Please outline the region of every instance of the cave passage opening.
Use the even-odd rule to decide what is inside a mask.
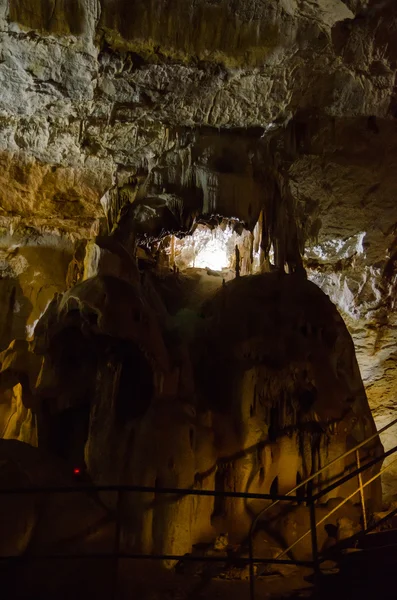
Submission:
[[[146,240],[142,240],[142,246],[150,257],[156,256],[156,266],[183,271],[190,269],[200,269],[221,272],[225,275],[229,273],[244,275],[252,274],[261,272],[264,259],[264,252],[261,246],[262,232],[262,221],[259,219],[253,230],[249,229],[246,224],[236,219],[217,216],[196,223],[189,233],[183,235],[179,234],[170,234],[154,241],[148,247]],[[274,249],[272,244],[268,256],[271,265],[274,259]]]

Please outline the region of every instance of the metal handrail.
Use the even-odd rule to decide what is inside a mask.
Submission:
[[[185,496],[202,496],[247,499],[272,500],[276,498],[280,501],[294,502],[298,500],[298,496],[268,494],[241,492],[205,490],[192,488],[176,488],[156,487],[133,485],[92,485],[81,483],[74,486],[45,486],[47,487],[36,486],[5,488],[0,488],[0,495],[37,494],[66,494],[81,493],[104,492],[136,492]]]
[[[378,437],[397,423],[397,419],[395,419],[369,437],[341,455],[331,461],[291,489],[285,496],[289,496],[307,484],[332,466],[348,456],[352,453],[357,451],[374,439]],[[258,522],[263,515],[283,500],[276,498],[273,502],[264,508],[256,515],[251,524],[248,536],[249,555],[252,560],[253,557],[253,546],[252,537]],[[250,596],[251,600],[254,600],[255,593],[254,590],[254,581],[255,577],[254,572],[254,561],[251,560],[249,565],[250,575]],[[360,473],[370,466],[365,465],[359,469]],[[355,493],[355,494],[365,487],[361,484]],[[383,458],[390,453],[386,453],[379,458]],[[312,526],[305,535],[306,536],[312,530]],[[316,540],[313,538],[313,544],[316,544]],[[313,505],[313,498],[311,501],[311,505]],[[340,485],[339,479],[337,484]],[[315,527],[318,526],[314,523]]]
[[[115,561],[113,576],[112,592],[111,599],[115,600],[118,580],[118,565],[120,559],[135,559],[189,561],[223,563],[230,560],[231,556],[197,556],[186,554],[182,555],[172,554],[147,554],[124,552],[120,552],[121,524],[120,518],[121,498],[123,493],[139,492],[150,493],[202,496],[259,499],[271,499],[275,497],[280,500],[291,502],[296,502],[298,498],[294,496],[276,496],[268,494],[260,494],[244,492],[224,492],[212,490],[201,490],[189,488],[162,488],[132,485],[88,485],[83,483],[79,485],[73,486],[41,487],[37,486],[5,488],[0,488],[0,494],[58,494],[83,493],[97,491],[105,491],[117,493],[118,497],[115,518],[115,527],[114,548],[112,552],[86,553],[68,553],[27,555],[0,555],[0,565],[9,561],[22,562],[29,560],[47,560],[106,559]],[[312,561],[270,558],[254,557],[254,562],[260,564],[278,564],[302,566],[312,566]],[[252,557],[235,556],[239,563],[244,564],[251,563]]]
[[[319,521],[314,524],[316,528],[323,523],[333,514],[341,507],[355,496],[360,490],[359,486],[355,491],[345,498],[325,516]],[[397,457],[375,475],[363,484],[362,485],[363,489],[370,484],[383,474],[386,471],[395,463],[397,462]],[[307,536],[311,531],[311,527],[306,533],[292,543],[288,548],[284,550],[276,556],[279,558],[290,551],[293,548]],[[393,453],[397,451],[397,447],[393,448]]]
[[[87,558],[112,558],[116,559],[113,587],[115,592],[117,587],[118,563],[119,558],[133,558],[181,560],[211,560],[212,557],[196,557],[172,555],[146,555],[120,552],[120,508],[121,494],[131,492],[207,496],[218,496],[249,499],[274,500],[271,505],[267,507],[256,516],[251,525],[249,536],[249,557],[243,559],[243,563],[249,563],[251,600],[254,598],[254,563],[263,564],[282,564],[309,565],[314,566],[318,565],[317,554],[316,528],[346,502],[360,491],[360,487],[317,523],[315,519],[315,500],[329,491],[329,487],[315,496],[300,498],[292,493],[305,485],[334,464],[364,446],[397,423],[397,418],[362,442],[330,462],[296,486],[285,495],[262,494],[245,492],[224,492],[208,490],[173,488],[164,488],[123,485],[106,485],[98,486],[82,483],[75,486],[55,487],[34,487],[0,488],[0,494],[53,493],[80,493],[96,491],[118,492],[115,540],[114,550],[110,553],[80,554],[40,555],[36,558],[46,559]],[[252,539],[252,534],[260,516],[270,508],[282,501],[294,502],[298,500],[306,501],[310,505],[311,513],[311,528],[298,540],[276,557],[269,559],[257,558],[253,556]],[[282,559],[281,557],[288,552],[300,541],[311,532],[315,532],[312,539],[313,561],[300,561],[292,559]],[[330,486],[340,485],[346,478],[350,479],[396,451],[396,447],[376,458],[348,475],[338,479],[338,481]],[[383,473],[393,464],[397,462],[397,458],[361,486],[361,490],[368,485]],[[0,559],[22,561],[25,557],[11,556],[4,556]],[[216,557],[216,561],[221,562],[226,557]]]
[[[349,538],[339,541],[339,543],[332,547],[332,552],[341,548],[345,548],[348,543],[350,547],[368,534],[370,534],[375,530],[381,525],[386,522],[390,519],[397,515],[397,508],[390,511],[384,516],[377,521],[372,523],[361,531],[355,534]]]
[[[339,487],[354,477],[359,475],[395,453],[397,450],[397,444],[389,450],[368,462],[364,465],[357,468],[351,472],[347,474],[342,476],[327,487],[321,490],[316,494],[311,496],[311,500],[315,502],[335,489]]]
[[[284,495],[289,496],[299,489],[304,486],[333,465],[350,455],[351,453],[355,452],[387,430],[397,423],[397,418],[387,425],[380,430],[375,433],[371,436],[336,458],[331,461],[311,475],[304,480],[298,484],[288,492]],[[266,507],[261,511],[256,516],[253,522],[255,526],[260,516],[261,516],[276,505],[283,500],[276,499],[272,504]]]

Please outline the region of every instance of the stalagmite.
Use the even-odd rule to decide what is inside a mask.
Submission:
[[[236,278],[240,276],[240,252],[238,247],[236,244],[235,249],[235,274]]]

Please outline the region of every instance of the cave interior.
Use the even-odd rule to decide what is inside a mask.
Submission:
[[[310,561],[314,556],[309,497],[316,496],[317,547],[322,557],[396,507],[397,469],[383,453],[396,446],[396,428],[376,434],[396,418],[397,154],[397,2],[387,0],[0,0],[0,504],[0,550],[7,598],[103,598],[115,593],[111,558],[101,570],[89,553],[114,553],[114,534],[118,551],[137,559],[117,563],[118,597],[148,599],[250,598],[248,552],[265,561],[286,555],[293,561]],[[257,564],[253,572],[270,598],[292,597],[293,579],[270,564]],[[42,557],[61,553],[86,554],[88,560],[56,561],[51,569]],[[357,479],[348,474],[368,463]],[[294,501],[276,501],[294,491]]]

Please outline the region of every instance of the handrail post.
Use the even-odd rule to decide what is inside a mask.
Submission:
[[[253,558],[253,540],[252,531],[250,531],[249,536],[249,574],[250,596],[250,600],[255,600],[255,576]]]
[[[311,545],[312,543],[312,554],[313,568],[316,575],[319,571],[318,548],[316,515],[315,503],[313,499],[313,481],[308,486],[308,500],[310,515]]]
[[[118,575],[119,565],[120,543],[121,523],[120,513],[121,511],[121,502],[122,492],[118,489],[117,496],[117,500],[115,520],[115,527],[114,550],[114,568],[112,585],[111,596],[112,600],[117,600]]]
[[[358,474],[358,482],[360,495],[360,499],[362,511],[363,527],[363,531],[366,531],[367,527],[367,519],[365,503],[364,491],[362,479],[362,475],[361,470]],[[356,451],[356,460],[357,468],[359,471],[360,467],[360,456],[358,448]]]

